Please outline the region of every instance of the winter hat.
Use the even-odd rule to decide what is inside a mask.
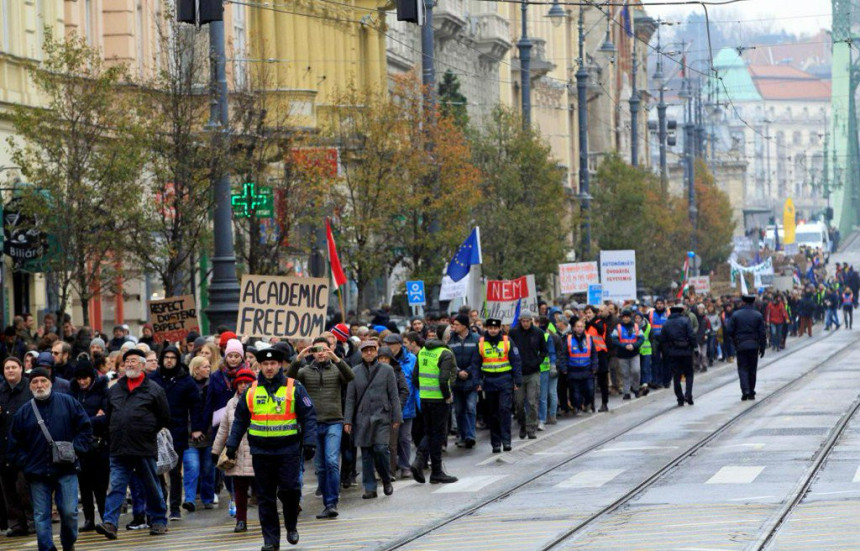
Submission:
[[[200,336],[197,332],[193,331],[191,331],[187,334],[186,338],[186,342],[191,343],[195,342]]]
[[[235,352],[244,357],[245,352],[244,348],[242,344],[238,339],[233,338],[226,341],[225,356],[231,352]]]
[[[51,376],[47,370],[43,368],[34,368],[29,374],[29,380],[32,381],[37,378],[42,377],[47,378],[45,379],[51,380]]]
[[[94,377],[94,369],[92,365],[89,360],[83,359],[79,359],[74,370],[74,379],[89,377]]]
[[[45,367],[54,368],[54,360],[51,352],[44,351],[40,353],[37,358],[35,364],[36,367]]]
[[[458,314],[455,319],[459,324],[469,328],[470,325],[470,320],[468,315],[464,314]]]
[[[332,328],[332,332],[336,338],[340,342],[345,342],[349,339],[350,335],[350,331],[348,326],[343,323],[339,323]]]
[[[253,371],[249,368],[243,368],[238,370],[232,382],[233,389],[237,388],[239,383],[243,382],[252,383],[256,380],[256,376]]]
[[[229,340],[233,339],[237,339],[237,335],[231,331],[225,331],[220,335],[219,344],[219,348],[225,348],[227,345]]]
[[[90,342],[90,347],[94,346],[98,346],[99,347],[103,350],[106,348],[106,344],[104,340],[99,337],[95,337],[97,338],[93,338]]]

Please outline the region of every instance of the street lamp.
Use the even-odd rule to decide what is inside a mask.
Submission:
[[[527,30],[527,12],[528,0],[521,0],[521,23],[522,29],[521,36],[517,44],[520,58],[522,119],[523,129],[526,130],[530,129],[531,114],[530,95],[530,55],[532,43],[528,37]]]
[[[555,0],[552,5],[546,17],[550,18],[552,25],[557,28],[561,26],[567,16],[566,11],[558,4],[557,0]]]

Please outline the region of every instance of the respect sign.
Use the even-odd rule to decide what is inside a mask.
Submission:
[[[184,341],[188,334],[193,331],[199,334],[200,330],[195,299],[193,295],[186,295],[148,302],[150,317],[154,330],[153,340],[159,344],[165,341],[174,342]]]
[[[239,310],[237,324],[237,333],[243,336],[261,338],[269,338],[276,337],[280,339],[299,337],[314,337],[324,333],[329,294],[329,280],[324,278],[309,278],[274,276],[244,275],[241,282]]]
[[[597,262],[582,262],[578,263],[568,263],[559,265],[560,288],[562,294],[579,293],[587,292],[589,285],[600,283],[600,279],[599,275]]]

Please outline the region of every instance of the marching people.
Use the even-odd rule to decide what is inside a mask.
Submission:
[[[652,379],[653,383],[652,388],[659,388],[663,387],[668,388],[672,377],[671,370],[665,367],[663,348],[662,350],[660,337],[663,327],[669,316],[665,301],[662,297],[657,297],[654,302],[654,308],[649,312],[647,317],[651,328],[652,358],[651,363]]]
[[[743,295],[743,306],[736,311],[727,322],[724,329],[733,342],[737,353],[737,368],[742,394],[741,400],[754,400],[756,395],[755,391],[758,359],[763,358],[767,347],[767,331],[764,319],[760,312],[755,307],[756,295]]]
[[[616,350],[621,372],[621,386],[620,390],[623,395],[623,400],[631,400],[631,394],[636,397],[647,394],[647,389],[640,388],[640,367],[639,350],[644,340],[644,335],[639,326],[633,322],[631,309],[626,308],[621,312],[620,321],[612,330],[611,335],[612,343]]]
[[[416,425],[421,420],[415,421],[418,414],[418,389],[413,384],[413,372],[417,360],[415,355],[404,345],[404,340],[399,334],[393,333],[385,337],[384,342],[394,356],[394,361],[399,364],[408,390],[408,395],[405,401],[401,400],[402,421],[397,431],[398,435],[397,454],[397,466],[400,478],[412,477],[410,472],[413,421]]]
[[[46,370],[37,368],[30,373],[29,385],[33,398],[25,405],[19,408],[13,417],[8,446],[11,461],[21,469],[29,484],[38,546],[38,551],[56,551],[52,537],[52,502],[56,503],[61,527],[60,538],[63,551],[73,551],[78,534],[78,456],[89,451],[92,428],[89,417],[79,402],[69,395],[52,392],[51,376]]]
[[[7,357],[3,363],[3,380],[0,384],[0,484],[2,491],[8,528],[6,535],[10,537],[21,537],[33,532],[33,513],[30,501],[29,487],[23,472],[13,461],[8,451],[8,443],[13,417],[18,410],[26,405],[32,397],[28,378],[25,374],[21,361],[14,357]]]
[[[592,337],[585,332],[585,320],[579,319],[574,324],[573,331],[567,335],[565,342],[566,357],[560,364],[568,382],[569,396],[573,416],[589,407],[594,411],[594,376],[599,368],[598,352]]]
[[[301,476],[303,460],[309,460],[314,456],[317,437],[315,408],[302,383],[284,375],[281,365],[284,359],[281,351],[273,347],[256,353],[261,369],[257,379],[239,400],[226,446],[226,456],[234,461],[243,436],[247,433],[256,481],[259,517],[264,543],[261,551],[274,551],[280,548],[280,527],[276,498],[282,502],[288,543],[295,545],[300,540],[297,525],[301,494]]]
[[[522,383],[521,361],[516,347],[507,335],[501,334],[502,324],[500,319],[490,318],[485,321],[485,333],[478,341],[478,350],[480,357],[481,381],[477,391],[483,391],[486,402],[487,425],[490,431],[490,439],[493,453],[512,450],[511,434],[513,394]]]
[[[606,341],[607,336],[606,311],[605,307],[599,307],[592,305],[588,305],[585,310],[585,324],[586,332],[591,338],[598,356],[598,366],[596,377],[601,392],[601,405],[597,412],[608,412],[609,386],[608,348]],[[587,402],[583,405],[590,407],[591,411],[594,411],[594,391],[585,397]],[[594,387],[593,382],[590,388]]]
[[[374,472],[378,473],[382,481],[384,494],[389,497],[393,492],[393,488],[390,464],[390,431],[397,430],[402,418],[399,395],[394,370],[390,365],[377,361],[378,345],[376,341],[368,339],[360,344],[362,362],[354,368],[354,378],[348,383],[344,419],[344,431],[351,434],[356,447],[361,449],[362,463],[362,483],[364,488],[363,499],[377,498],[377,482]]]
[[[344,422],[344,416],[342,406],[342,387],[354,379],[354,372],[344,361],[337,356],[327,339],[321,336],[314,339],[312,346],[301,351],[291,363],[287,375],[303,384],[314,405],[316,413],[316,424],[317,436],[314,462],[318,485],[323,501],[324,508],[317,518],[334,518],[338,516],[337,506],[340,488],[340,467],[339,460]],[[306,358],[312,358],[311,363],[305,363]]]
[[[253,485],[255,476],[247,433],[240,441],[233,464],[224,470],[225,474],[231,477],[235,499],[235,512],[236,524],[234,529],[235,533],[247,532],[248,491]],[[254,372],[248,368],[241,368],[235,374],[231,383],[235,391],[234,396],[228,401],[225,410],[212,446],[213,462],[217,463],[220,456],[225,447],[235,416],[235,410],[242,396],[256,379]]]
[[[399,363],[395,360],[395,356],[389,347],[383,346],[378,349],[377,357],[379,362],[391,366],[394,371],[398,392],[398,396],[401,406],[401,418],[402,416],[402,405],[408,401],[410,393],[410,388],[407,383],[405,376]],[[392,481],[397,478],[398,468],[398,464],[399,431],[402,426],[402,420],[401,424],[394,430],[389,431],[389,445],[390,473]]]
[[[670,309],[670,315],[663,324],[659,339],[661,348],[664,352],[664,358],[672,373],[674,392],[679,406],[684,406],[685,402],[690,405],[694,404],[692,392],[693,384],[693,355],[696,348],[696,335],[689,317],[684,313],[685,307],[681,305],[672,305]],[[685,388],[682,392],[681,381],[682,376],[685,380]]]
[[[202,356],[197,356],[190,360],[188,367],[189,374],[196,385],[200,396],[200,407],[203,407],[203,417],[200,427],[201,436],[195,438],[193,434],[188,438],[187,447],[181,456],[182,460],[184,493],[182,508],[193,513],[196,509],[195,502],[199,487],[200,496],[204,509],[214,509],[215,497],[214,487],[215,483],[214,465],[211,459],[211,429],[209,417],[209,411],[204,408],[208,400],[211,365],[210,360]]]
[[[451,322],[451,335],[447,345],[455,357],[457,368],[452,387],[453,401],[457,425],[458,438],[455,443],[457,447],[463,447],[470,449],[476,444],[476,412],[478,396],[477,392],[480,357],[478,350],[479,337],[471,331],[469,318],[467,314],[460,313]]]
[[[539,420],[540,370],[542,363],[548,354],[548,345],[543,331],[534,324],[533,316],[530,310],[525,309],[520,313],[517,325],[510,330],[509,337],[517,347],[522,363],[522,384],[517,387],[514,398],[520,430],[519,435],[520,439],[535,439]]]

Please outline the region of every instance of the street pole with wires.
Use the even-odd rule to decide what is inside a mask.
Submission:
[[[578,68],[575,76],[577,84],[577,98],[579,137],[579,191],[583,218],[582,227],[584,236],[583,249],[583,255],[587,258],[590,253],[591,232],[590,223],[590,205],[589,182],[588,149],[587,139],[588,131],[587,102],[587,89],[588,73],[585,65],[584,42],[585,37],[584,28],[584,5],[580,4],[578,26]]]
[[[530,57],[532,45],[527,32],[527,12],[528,0],[521,0],[521,36],[517,44],[519,52],[520,60],[522,125],[524,130],[529,130],[531,126],[531,114],[530,63],[531,59]]]

